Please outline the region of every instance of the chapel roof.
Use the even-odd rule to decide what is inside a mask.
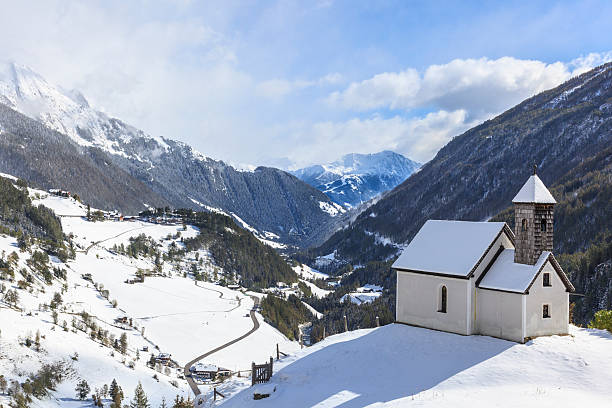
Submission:
[[[498,290],[519,293],[526,293],[548,260],[552,265],[564,283],[568,291],[573,292],[575,289],[565,274],[561,269],[551,252],[547,251],[543,251],[537,261],[534,265],[523,264],[514,262],[515,249],[504,249],[498,255],[478,285],[479,288]]]
[[[501,232],[506,229],[512,240],[512,233],[504,222],[481,222],[437,220],[428,220],[419,231],[399,257],[394,263],[392,267],[397,269],[461,277],[467,277],[480,261],[483,256]]]

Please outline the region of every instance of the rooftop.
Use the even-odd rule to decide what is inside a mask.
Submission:
[[[531,283],[547,260],[551,253],[547,251],[543,251],[535,265],[522,264],[514,262],[515,249],[504,249],[495,261],[478,286],[485,289],[495,289],[519,293],[523,293],[527,290]]]
[[[468,275],[494,240],[506,225],[504,222],[480,222],[436,220],[428,220],[395,262],[392,267],[396,269],[403,269],[464,277]]]
[[[516,203],[533,203],[552,204],[556,204],[556,201],[544,184],[536,174],[532,174],[511,202]]]

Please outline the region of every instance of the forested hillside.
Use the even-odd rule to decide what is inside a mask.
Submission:
[[[20,177],[43,189],[58,188],[78,193],[80,197],[96,208],[117,209],[129,213],[136,213],[144,208],[145,203],[156,207],[168,203],[142,183],[120,168],[113,164],[107,153],[98,148],[79,146],[65,135],[50,129],[41,123],[26,116],[0,103],[0,171]]]
[[[41,205],[37,206],[32,205],[27,190],[27,183],[23,180],[18,180],[15,185],[12,180],[0,176],[0,232],[19,238],[22,245],[27,246],[32,238],[37,239],[46,245],[51,251],[56,252],[63,248],[63,242],[64,238],[60,221],[51,210]]]
[[[192,251],[200,249],[207,249],[217,265],[227,272],[238,274],[240,285],[249,288],[264,288],[273,286],[278,282],[292,283],[298,281],[295,273],[280,255],[272,248],[264,244],[247,231],[237,226],[230,217],[212,212],[199,212],[195,213],[190,210],[181,210],[185,217],[185,222],[197,226],[200,230],[198,236],[184,241],[187,250]]]

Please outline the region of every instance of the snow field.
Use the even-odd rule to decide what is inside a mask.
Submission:
[[[360,330],[333,336],[287,359],[279,365],[270,383],[244,390],[222,404],[226,407],[357,407],[547,407],[582,406],[605,407],[612,401],[612,336],[608,332],[571,327],[571,335],[538,338],[526,344],[519,344],[484,336],[463,336],[408,326],[393,324],[381,328]],[[259,401],[253,401],[253,392],[271,392],[270,397]]]

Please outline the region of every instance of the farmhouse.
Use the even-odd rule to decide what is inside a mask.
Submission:
[[[575,290],[552,253],[553,241],[553,208],[556,201],[535,172],[513,198],[515,221],[514,233],[505,222],[483,222],[428,220],[392,266],[397,275],[396,321],[403,323],[466,335],[482,334],[523,343],[531,337],[568,333],[569,293]]]
[[[227,369],[218,367],[216,365],[199,362],[189,368],[193,378],[194,377],[200,380],[205,381],[210,380],[214,380],[218,377],[227,377],[231,375],[231,371]]]
[[[171,361],[171,354],[167,353],[159,353],[155,359],[156,363],[160,363],[164,365],[169,365]]]

